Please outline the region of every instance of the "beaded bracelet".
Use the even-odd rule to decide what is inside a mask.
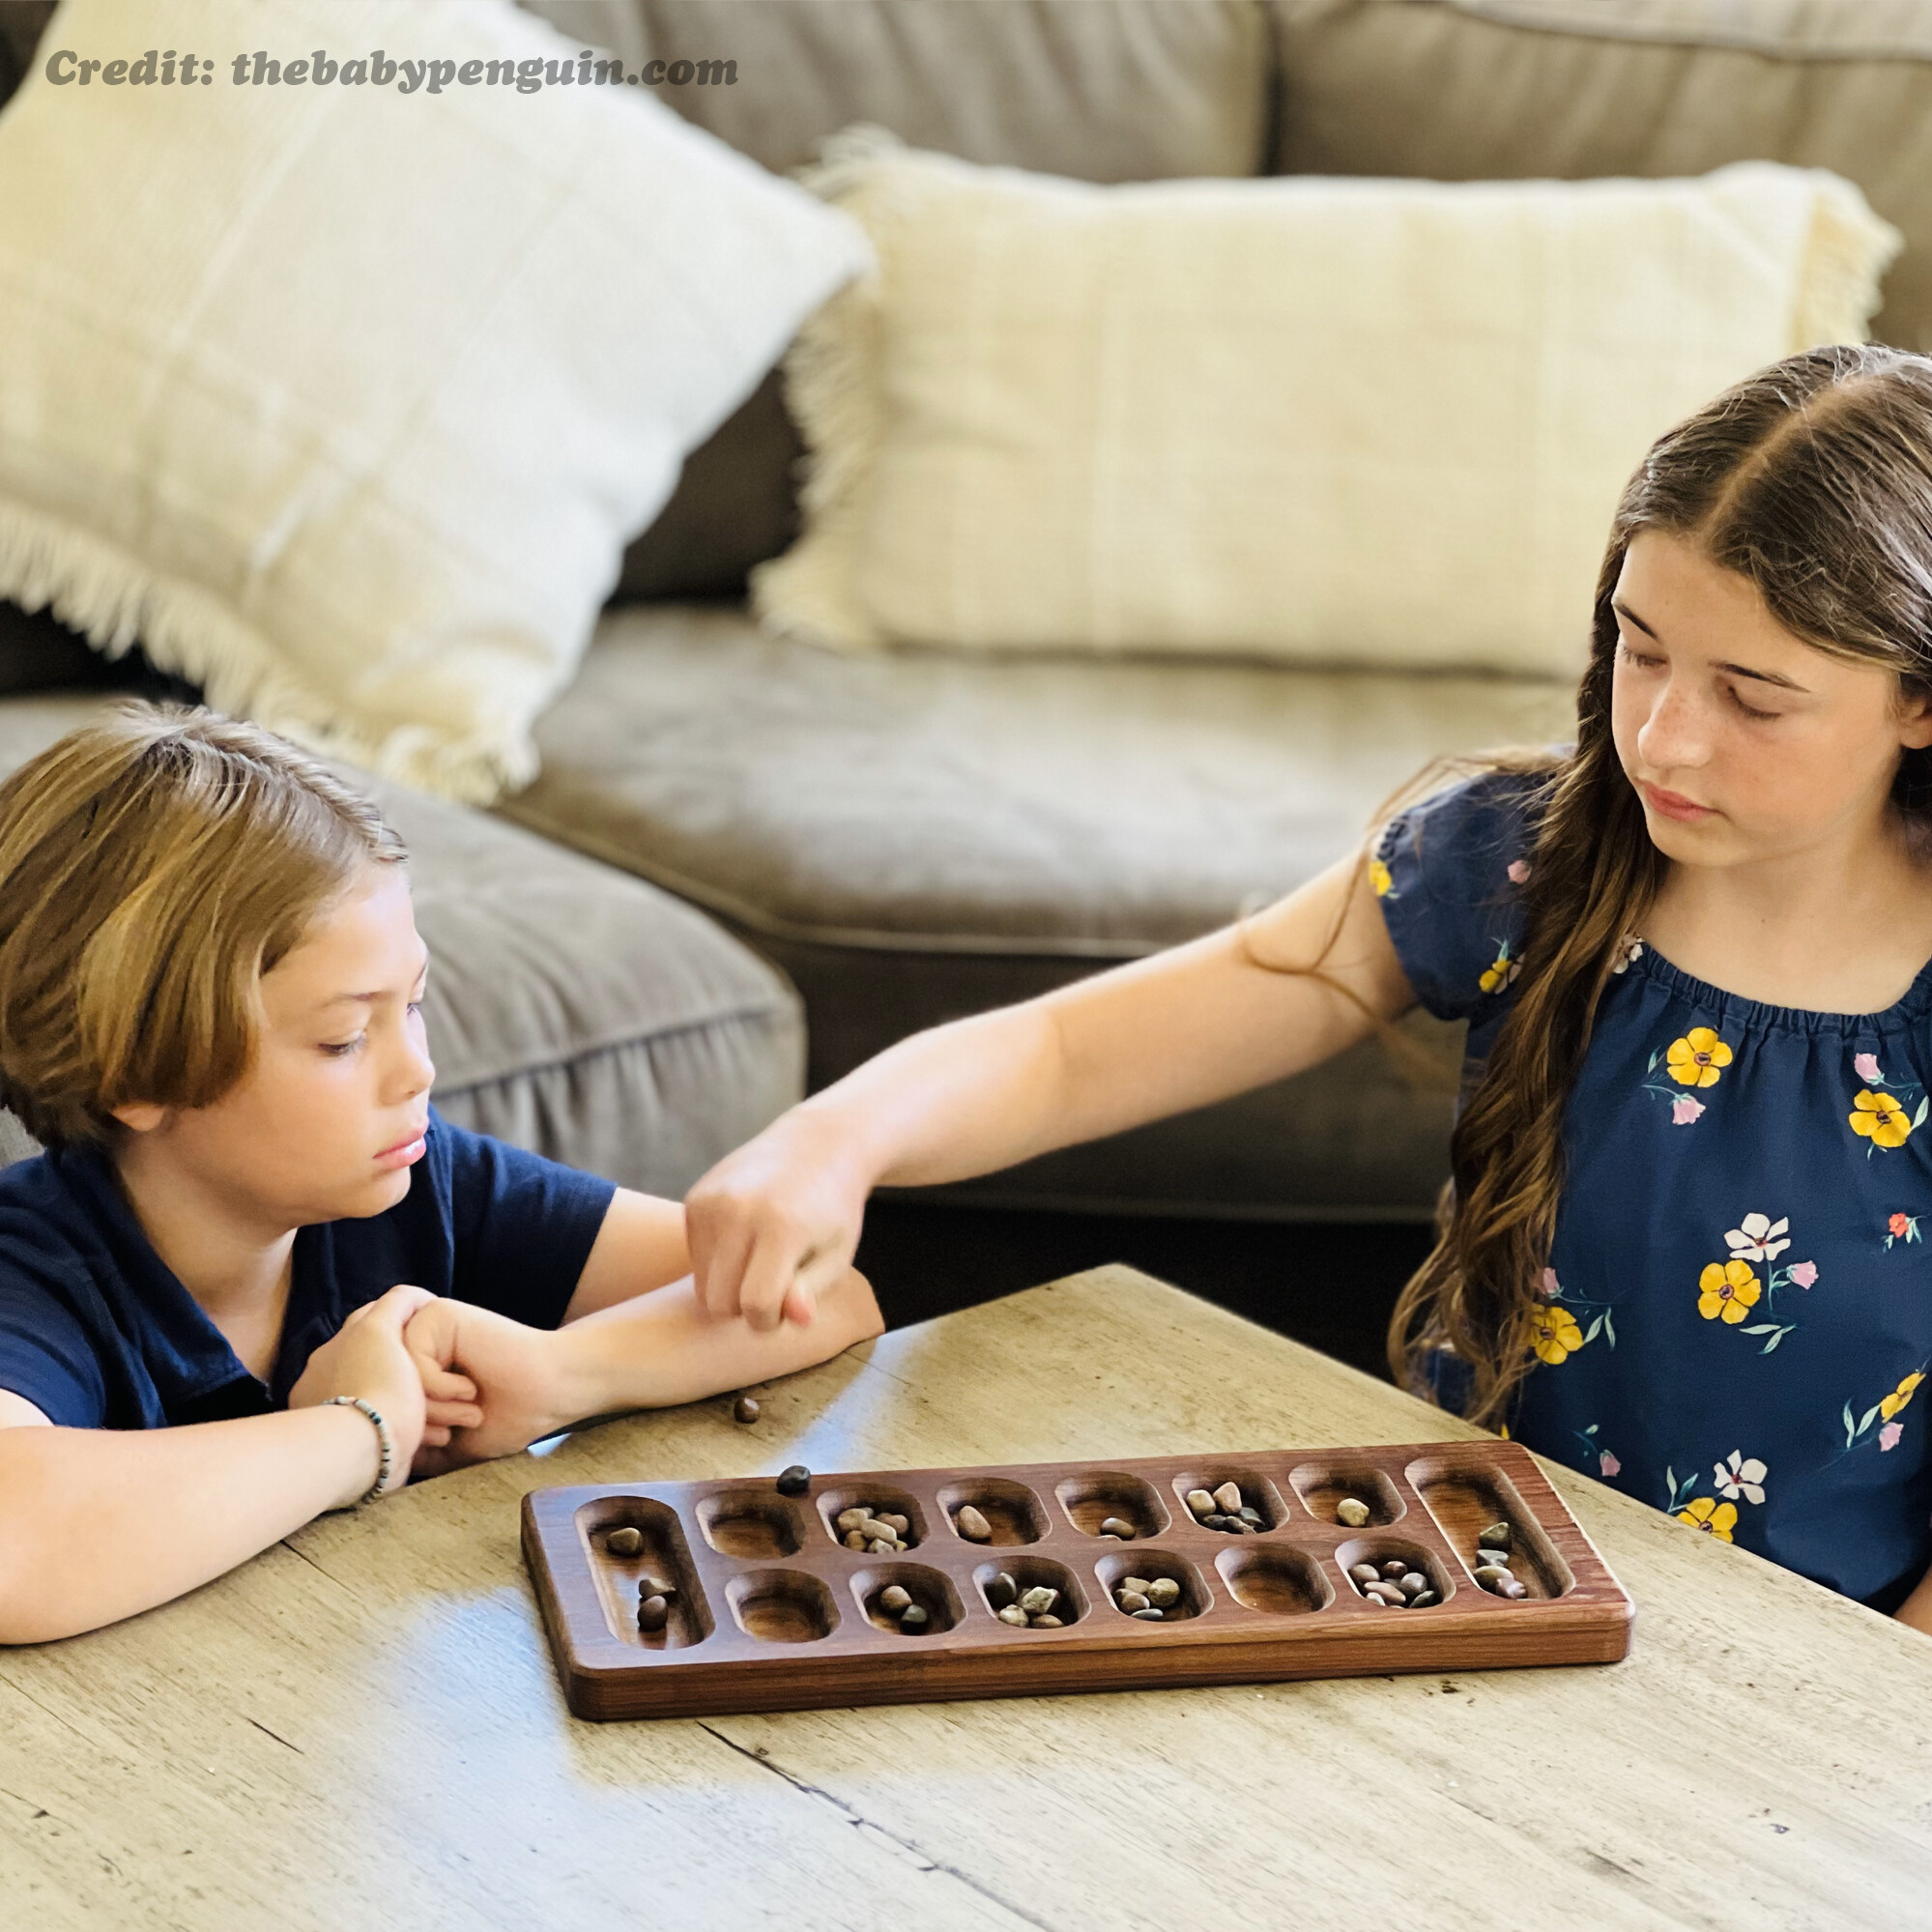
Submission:
[[[394,1467],[395,1458],[393,1439],[389,1426],[383,1416],[370,1402],[359,1397],[336,1396],[326,1399],[321,1405],[346,1405],[357,1409],[370,1420],[378,1433],[380,1445],[380,1463],[378,1475],[372,1486],[351,1506],[358,1508],[378,1498],[384,1493]]]

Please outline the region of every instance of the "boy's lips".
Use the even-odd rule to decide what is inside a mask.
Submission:
[[[389,1167],[399,1167],[411,1165],[421,1157],[426,1148],[426,1123],[413,1134],[379,1153],[375,1158],[377,1164]]]

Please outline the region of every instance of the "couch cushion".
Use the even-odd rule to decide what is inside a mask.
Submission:
[[[1376,804],[1436,754],[1564,734],[1572,706],[1565,686],[1495,678],[1311,672],[1220,663],[985,657],[912,650],[849,659],[767,639],[737,612],[660,605],[608,614],[574,684],[537,723],[542,774],[501,807],[508,816],[724,911],[753,930],[831,944],[1103,958],[1131,957],[1197,935],[1299,883],[1362,837]]]
[[[1846,5],[1839,0],[1272,0],[1282,62],[1282,107],[1273,165],[1280,172],[1471,179],[1693,176],[1745,158],[1829,168],[1860,184],[1874,210],[1905,233],[1907,249],[1888,273],[1873,339],[1932,351],[1932,0]]]
[[[790,1105],[802,1090],[803,1038],[797,998],[780,977],[700,912],[631,878],[482,815],[345,770],[376,797],[410,849],[418,923],[435,960],[426,1010],[439,1107],[452,1120],[644,1190],[678,1197],[705,1168]],[[0,703],[0,771],[9,770],[95,713],[101,701],[72,694]]]

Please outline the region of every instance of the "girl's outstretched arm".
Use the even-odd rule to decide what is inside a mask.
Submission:
[[[810,1319],[815,1296],[851,1263],[868,1193],[877,1185],[932,1185],[976,1176],[1042,1153],[1221,1100],[1316,1065],[1415,1003],[1359,857],[1341,861],[1254,920],[1015,1006],[953,1023],[905,1040],[796,1108],[709,1171],[685,1201],[692,1258],[703,1303],[717,1317],[741,1313],[754,1328]],[[1312,966],[1319,960],[1324,978],[1271,967]]]

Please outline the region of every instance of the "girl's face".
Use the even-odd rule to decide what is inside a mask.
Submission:
[[[260,981],[260,1018],[256,1056],[245,1078],[210,1107],[188,1110],[138,1107],[117,1110],[127,1126],[159,1138],[155,1149],[247,1220],[282,1228],[382,1212],[407,1196],[412,1165],[422,1156],[433,1067],[427,1053],[421,1013],[428,955],[414,926],[408,878],[400,866],[370,866],[348,893],[317,916],[299,944]]]
[[[1778,625],[1748,580],[1716,565],[1694,545],[1674,534],[1645,530],[1629,546],[1613,596],[1620,635],[1613,674],[1612,730],[1622,767],[1642,799],[1651,839],[1673,862],[1719,868],[1792,857],[1867,836],[1883,824],[1901,751],[1932,742],[1932,709],[1922,701],[1901,702],[1896,675],[1887,667],[1831,657]]]

